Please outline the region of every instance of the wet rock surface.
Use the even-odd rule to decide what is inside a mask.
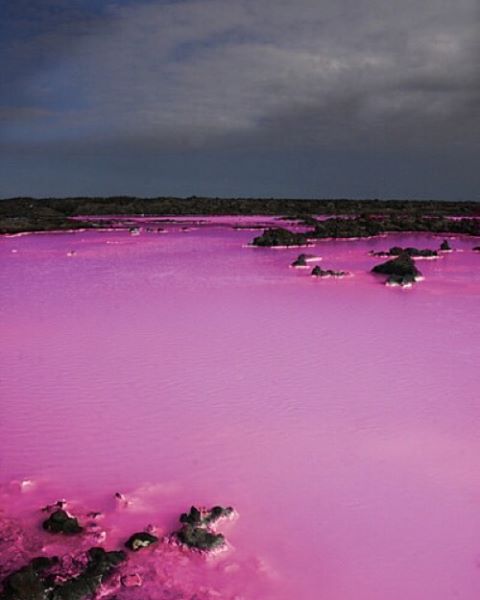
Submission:
[[[39,557],[34,559],[27,565],[9,575],[3,582],[3,592],[0,596],[0,600],[86,600],[92,598],[101,585],[126,558],[122,551],[112,551],[108,552],[98,546],[88,549],[86,565],[79,575],[71,577],[60,569],[56,569],[59,562],[58,557]]]
[[[308,261],[311,260],[318,260],[318,259],[315,255],[302,253],[303,254],[298,255],[298,256],[291,264],[292,267],[307,267],[308,265]]]
[[[386,283],[390,285],[410,285],[416,281],[421,277],[421,273],[416,266],[414,260],[407,253],[403,253],[399,256],[382,264],[377,265],[372,268],[372,273],[384,274],[389,276]]]
[[[64,510],[59,508],[52,513],[42,524],[43,529],[52,533],[61,533],[67,535],[72,535],[81,533],[84,529],[79,524],[77,519],[71,516]]]
[[[157,542],[159,538],[154,535],[147,532],[138,532],[134,534],[126,541],[125,546],[132,551],[136,552],[153,544]]]
[[[382,257],[383,256],[399,256],[403,254],[406,254],[411,257],[428,258],[433,258],[438,256],[438,252],[436,250],[428,249],[419,249],[412,247],[403,248],[398,246],[394,246],[387,251],[371,252],[372,256]]]
[[[233,507],[228,507],[214,506],[211,510],[202,509],[192,506],[189,512],[181,515],[179,520],[183,525],[180,530],[176,531],[173,535],[183,544],[191,548],[203,551],[208,551],[220,548],[225,545],[225,538],[222,533],[217,533],[211,528],[221,520],[232,517],[234,513]]]
[[[445,252],[446,251],[451,251],[452,249],[448,241],[449,240],[443,240],[443,241],[440,246],[440,250]]]
[[[49,588],[45,580],[45,573],[52,567],[58,563],[58,557],[47,558],[45,557],[39,557],[31,560],[29,564],[10,574],[3,582],[3,592],[0,596],[0,600],[47,600],[51,597],[47,593]]]
[[[316,265],[312,270],[311,275],[315,277],[325,278],[329,278],[331,277],[336,278],[340,278],[344,277],[349,274],[344,271],[336,271],[329,269],[324,270],[320,266]]]

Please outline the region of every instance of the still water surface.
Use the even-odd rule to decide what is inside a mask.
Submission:
[[[166,233],[114,231],[32,235],[0,238],[2,316],[0,454],[3,515],[16,515],[33,528],[42,502],[55,500],[57,493],[85,506],[104,509],[110,543],[114,545],[137,527],[153,523],[166,534],[174,528],[178,514],[193,504],[234,504],[240,517],[225,527],[231,550],[212,560],[160,554],[161,569],[152,553],[135,559],[147,572],[144,590],[123,590],[117,598],[172,598],[162,586],[177,590],[178,597],[219,598],[326,600],[477,600],[480,596],[480,254],[470,250],[480,242],[471,238],[449,239],[456,251],[418,264],[426,279],[409,290],[389,288],[367,271],[380,260],[367,253],[397,245],[437,248],[443,238],[426,235],[398,235],[359,241],[321,241],[308,251],[322,257],[321,267],[350,270],[354,276],[340,280],[314,280],[307,271],[288,268],[300,250],[246,248],[255,232],[231,228],[240,218],[209,220],[183,231],[184,222],[163,224]],[[119,489],[131,499],[131,506],[119,512],[111,498]],[[32,479],[32,488],[20,494],[11,481]]]

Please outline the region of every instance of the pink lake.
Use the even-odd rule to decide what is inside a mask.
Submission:
[[[124,230],[0,237],[0,283],[2,311],[0,445],[0,570],[2,574],[40,553],[58,552],[58,541],[40,530],[41,506],[65,496],[74,511],[103,510],[107,549],[118,547],[137,528],[153,525],[165,535],[177,527],[178,515],[192,505],[233,504],[240,517],[221,528],[230,543],[227,551],[210,558],[163,544],[139,552],[127,568],[141,572],[145,585],[106,596],[123,599],[274,600],[478,600],[480,593],[480,253],[472,251],[479,238],[448,238],[455,251],[417,264],[426,278],[411,289],[388,288],[368,270],[382,260],[367,253],[397,245],[437,248],[444,237],[428,235],[393,235],[366,240],[322,241],[306,251],[322,257],[321,268],[345,269],[354,276],[339,280],[317,280],[288,266],[301,250],[248,248],[254,232],[232,226],[255,224],[254,218],[197,219],[192,229],[183,229],[189,220],[162,224],[167,234],[142,231],[134,237]],[[121,490],[131,502],[127,507],[117,506],[112,495]],[[66,539],[63,551],[76,542]]]

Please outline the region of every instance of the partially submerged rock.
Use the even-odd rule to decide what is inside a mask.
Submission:
[[[477,247],[473,247],[473,251],[480,252],[480,246],[475,246]]]
[[[199,509],[194,506],[192,506],[189,513],[182,513],[179,519],[181,523],[193,525],[212,525],[223,518],[228,518],[232,516],[234,511],[232,507],[228,507],[214,506],[211,510]]]
[[[348,273],[344,271],[336,271],[329,269],[324,270],[318,265],[313,268],[311,275],[317,277],[327,278],[331,277],[340,278],[346,276]]]
[[[448,252],[452,250],[452,249],[448,241],[449,240],[444,239],[440,246],[440,250],[446,252]]]
[[[176,532],[176,536],[180,542],[192,548],[204,551],[207,551],[219,548],[225,544],[225,539],[222,534],[213,532],[204,527],[199,527],[188,524],[185,524],[180,530]]]
[[[79,524],[77,518],[70,516],[64,509],[57,509],[42,523],[43,529],[52,533],[62,533],[67,535],[71,535],[80,533],[84,530]]]
[[[154,535],[147,532],[138,532],[134,534],[126,541],[125,546],[134,552],[138,551],[143,548],[147,547],[156,542],[160,539]]]
[[[47,592],[49,588],[45,581],[45,572],[59,562],[57,557],[48,558],[44,556],[32,559],[29,564],[8,575],[3,582],[3,594],[0,595],[1,600],[48,600]]]
[[[86,600],[92,597],[103,582],[111,575],[119,564],[126,560],[126,554],[122,551],[114,551],[108,552],[99,547],[93,547],[87,552],[88,560],[87,566],[81,574],[68,580],[64,583],[55,587],[51,596],[51,600]]]
[[[197,508],[193,505],[188,513],[183,513],[180,517],[180,522],[184,525],[174,535],[180,542],[191,548],[203,551],[208,551],[220,548],[226,543],[223,534],[217,533],[211,528],[222,519],[229,518],[235,513],[232,507],[227,507],[215,506],[209,510]]]
[[[309,254],[301,253],[291,264],[291,266],[296,268],[301,267],[307,267],[309,261],[320,260],[319,258],[313,255]]]
[[[126,559],[125,553],[120,551],[106,552],[103,548],[94,547],[87,551],[87,564],[79,575],[72,577],[58,569],[59,561],[57,557],[41,557],[33,559],[28,565],[10,574],[3,582],[3,592],[0,596],[0,600],[90,600],[100,586],[113,572],[118,565]]]
[[[254,238],[252,245],[261,247],[290,246],[300,246],[308,244],[308,239],[304,234],[292,232],[284,228],[279,227],[275,228],[269,228],[265,230],[262,235]]]
[[[410,285],[421,277],[421,273],[416,266],[414,260],[406,253],[402,253],[400,256],[373,267],[372,272],[390,276],[386,283],[390,285]]]
[[[302,267],[307,267],[306,255],[304,254],[300,254],[291,264],[292,267],[297,267],[295,268]]]
[[[394,246],[387,251],[371,252],[370,255],[379,257],[384,256],[399,256],[403,254],[406,254],[411,257],[424,258],[433,258],[438,257],[438,253],[436,250],[428,249],[419,249],[412,247],[403,248],[398,246]]]

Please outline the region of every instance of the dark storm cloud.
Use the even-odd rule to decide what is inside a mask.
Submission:
[[[1,148],[43,148],[58,156],[66,146],[79,152],[118,153],[120,148],[134,156],[171,152],[171,158],[184,151],[232,152],[242,148],[251,152],[299,152],[299,156],[329,150],[334,154],[363,151],[378,160],[380,152],[437,154],[440,145],[465,156],[468,162],[478,150],[480,93],[478,65],[478,18],[476,0],[404,2],[389,0],[299,0],[295,2],[280,0],[185,0],[181,2],[98,2],[20,1],[7,17],[8,33],[2,36],[3,52],[9,58],[0,95]]]

